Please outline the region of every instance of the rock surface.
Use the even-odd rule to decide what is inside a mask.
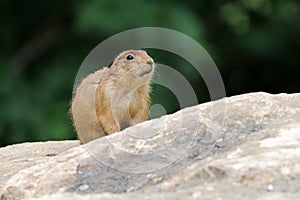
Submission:
[[[0,199],[20,199],[25,198],[48,199],[184,199],[300,199],[300,94],[286,94],[272,95],[265,93],[252,93],[232,97],[184,109],[176,113],[130,127],[121,132],[93,141],[85,145],[79,145],[78,141],[35,143],[29,143],[0,148],[0,159],[2,165],[0,171]]]

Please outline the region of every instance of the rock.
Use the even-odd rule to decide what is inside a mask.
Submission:
[[[10,178],[18,172],[23,169],[25,169],[46,161],[50,159],[51,157],[55,156],[68,149],[75,146],[79,146],[79,141],[59,141],[55,142],[51,141],[52,142],[43,142],[27,143],[12,145],[6,147],[0,148],[0,158],[1,162],[0,175],[0,190],[2,185]]]
[[[2,199],[20,199],[25,198],[48,199],[185,199],[300,199],[300,94],[286,94],[272,95],[264,93],[251,93],[232,97],[187,108],[173,114],[139,124],[112,135],[98,139],[87,144],[78,146],[78,141],[59,143],[59,150],[55,151],[40,150],[41,148],[52,149],[57,143],[53,142],[41,144],[31,143],[11,146],[0,149],[0,159],[4,160],[0,174],[0,193]],[[19,150],[12,159],[5,155],[9,147],[12,153],[14,148]],[[8,172],[9,167],[19,162],[19,166]],[[29,152],[36,152],[35,156]],[[44,156],[48,154],[57,156]],[[30,159],[30,163],[25,163]]]

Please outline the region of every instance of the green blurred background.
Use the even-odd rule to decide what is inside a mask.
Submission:
[[[105,0],[73,1],[69,0],[63,1],[54,0],[34,1],[0,0],[0,7],[0,96],[0,146],[28,141],[35,141],[75,139],[76,135],[70,119],[69,110],[74,80],[78,69],[85,56],[98,44],[109,37],[122,31],[138,27],[153,26],[169,28],[186,34],[202,44],[214,60],[220,70],[225,84],[227,96],[235,95],[249,92],[262,91],[273,93],[285,92],[289,93],[300,92],[300,10],[299,0],[238,0],[234,1],[218,0],[211,0],[193,1],[189,0],[143,1],[126,0],[120,1]],[[210,101],[205,84],[201,78],[196,76],[193,67],[177,56],[164,51],[150,50],[151,54],[157,62],[176,67],[190,82],[197,94],[200,103]],[[170,114],[178,109],[178,102],[170,99],[171,93],[167,89],[160,86],[154,86],[153,97],[153,103],[161,103]]]

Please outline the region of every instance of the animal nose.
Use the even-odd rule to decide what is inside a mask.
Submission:
[[[147,64],[152,65],[153,63],[153,61],[152,60],[148,60],[147,63]]]

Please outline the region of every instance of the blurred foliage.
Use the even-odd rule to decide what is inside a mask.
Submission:
[[[0,146],[19,142],[70,139],[75,139],[76,135],[68,112],[72,95],[73,84],[78,68],[85,57],[94,47],[107,38],[115,34],[132,28],[150,26],[164,27],[176,30],[188,35],[204,46],[216,63],[222,75],[228,96],[249,92],[264,91],[273,93],[286,92],[299,92],[300,86],[300,6],[298,0],[238,0],[234,1],[216,0],[194,1],[190,0],[140,1],[133,0],[115,1],[101,0],[73,1],[69,0],[65,1],[31,1],[1,0],[0,5],[0,93],[1,97],[0,109]],[[201,78],[195,75],[195,71],[185,60],[167,52],[155,50],[149,50],[157,62],[171,66],[175,68],[188,78],[196,93],[200,102],[210,101],[205,84]],[[159,86],[154,86],[153,97],[153,104],[158,103],[164,106],[168,113],[176,111],[179,102],[169,99],[173,95],[167,89]]]

